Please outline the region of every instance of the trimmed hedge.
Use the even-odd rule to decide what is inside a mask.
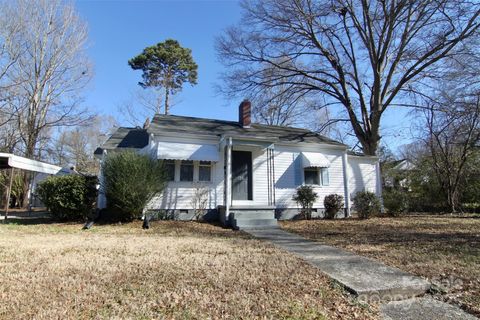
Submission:
[[[91,213],[94,207],[97,194],[96,189],[97,177],[87,177],[79,175],[65,175],[63,176],[52,176],[41,182],[37,187],[37,192],[41,200],[55,218],[62,220],[73,220],[71,221],[85,220]]]

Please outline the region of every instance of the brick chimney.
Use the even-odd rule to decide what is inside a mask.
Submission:
[[[245,99],[239,106],[239,124],[244,128],[250,128],[251,124],[251,104],[249,100]]]

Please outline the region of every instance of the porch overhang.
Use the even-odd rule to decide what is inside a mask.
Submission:
[[[220,140],[220,147],[222,148],[227,140],[231,138],[233,147],[246,147],[254,149],[271,149],[278,140],[279,139],[274,139],[266,137],[254,137],[247,135],[231,135],[233,136],[227,135],[229,136],[222,136]]]

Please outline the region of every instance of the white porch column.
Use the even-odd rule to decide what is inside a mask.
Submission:
[[[348,172],[348,155],[346,150],[342,156],[342,160],[344,187],[344,193],[346,212],[347,217],[351,217],[350,202],[349,179]]]
[[[231,158],[232,156],[232,139],[230,136],[228,139],[226,148],[227,148],[226,156],[226,160],[225,185],[226,190],[225,191],[225,224],[229,223],[230,210],[231,202],[231,168],[232,162]]]

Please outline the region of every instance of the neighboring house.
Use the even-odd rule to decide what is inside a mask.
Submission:
[[[163,193],[154,198],[148,205],[148,210],[167,210],[180,219],[191,219],[194,209],[192,204],[200,188],[205,196],[209,214],[215,216],[225,224],[240,228],[259,226],[276,226],[276,219],[291,219],[299,213],[298,205],[292,199],[297,187],[305,184],[313,186],[319,196],[313,207],[318,217],[323,215],[323,202],[326,195],[333,193],[342,194],[346,200],[345,216],[350,216],[351,198],[357,191],[369,190],[381,196],[380,174],[377,157],[371,157],[349,152],[347,146],[343,144],[305,129],[251,123],[250,102],[244,101],[239,105],[239,122],[156,114],[148,128],[119,128],[95,153],[101,159],[109,152],[132,149],[164,160],[170,181]],[[105,200],[102,193],[99,200],[100,207],[105,207]]]
[[[408,172],[409,173],[417,167],[409,160],[405,159],[391,161],[382,163],[382,173],[384,186],[390,188],[409,188]]]

